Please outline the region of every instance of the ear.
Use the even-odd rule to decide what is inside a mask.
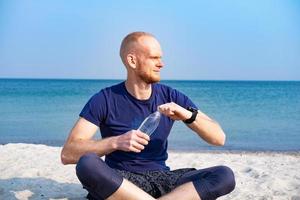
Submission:
[[[127,60],[128,65],[132,68],[135,69],[136,67],[137,62],[136,57],[134,54],[128,54],[126,58]]]

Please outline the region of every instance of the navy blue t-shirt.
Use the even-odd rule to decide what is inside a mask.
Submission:
[[[157,107],[162,104],[173,102],[185,108],[189,106],[196,108],[195,104],[186,96],[180,92],[165,85],[156,83],[157,84],[152,84],[152,94],[148,100],[138,100],[127,91],[125,85],[125,81],[116,85],[103,89],[90,98],[79,115],[99,127],[102,137],[103,138],[120,135],[132,130],[136,130],[146,117],[157,110]],[[173,125],[174,121],[168,117],[161,115],[161,119],[158,127],[151,136],[151,140],[140,153],[119,151],[115,151],[105,156],[105,161],[110,167],[130,171],[168,170],[169,170],[165,163],[168,156],[167,151],[168,143],[167,138]]]

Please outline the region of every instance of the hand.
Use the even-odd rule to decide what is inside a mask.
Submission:
[[[133,130],[126,132],[126,133],[119,136],[117,136],[116,145],[117,150],[125,151],[128,152],[132,151],[133,152],[140,153],[145,147],[143,146],[147,145],[150,140],[149,136],[142,132],[138,130]]]
[[[184,120],[188,119],[192,116],[192,112],[189,111],[177,104],[173,102],[168,103],[164,104],[158,106],[159,113],[160,112],[165,115],[169,117],[174,120]]]

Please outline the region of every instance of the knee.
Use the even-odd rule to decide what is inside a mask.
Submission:
[[[214,167],[208,168],[203,170],[199,175],[199,179],[197,179],[193,182],[195,187],[201,198],[202,199],[215,199],[219,197],[227,194],[234,190],[235,186],[235,179],[233,171],[228,167],[226,166],[216,166]]]
[[[227,193],[227,194],[234,190],[236,184],[235,179],[235,177],[233,172],[230,167],[224,166],[219,166],[217,170],[221,180],[223,187],[223,193]]]
[[[96,197],[96,199],[106,199],[117,190],[120,186],[123,180],[122,176],[108,166],[97,154],[93,153],[89,153],[82,156],[79,160],[76,167],[76,173],[78,178],[82,184],[84,188],[88,190],[90,194]]]
[[[82,178],[80,177],[84,177],[87,178],[90,174],[94,174],[92,173],[95,169],[95,167],[97,163],[101,162],[101,159],[97,154],[93,153],[87,153],[80,157],[80,158],[77,163],[76,168],[76,173],[78,177],[81,181]]]

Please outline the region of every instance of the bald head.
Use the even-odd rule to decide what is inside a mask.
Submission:
[[[138,80],[149,84],[157,82],[160,80],[160,70],[163,66],[162,57],[162,51],[159,43],[154,36],[148,33],[142,32],[133,32],[128,35],[123,39],[120,50],[120,54],[122,61],[125,66],[127,70],[127,78],[131,80]]]
[[[123,39],[123,40],[121,44],[120,51],[120,56],[125,66],[127,66],[127,63],[126,58],[128,54],[135,54],[142,50],[142,44],[141,39],[146,37],[155,38],[152,34],[144,32],[133,32],[129,34]]]

